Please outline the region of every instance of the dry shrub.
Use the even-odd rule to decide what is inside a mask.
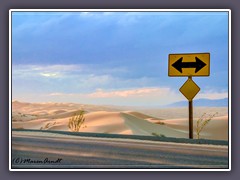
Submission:
[[[200,137],[200,134],[201,132],[204,128],[211,120],[211,119],[217,115],[217,111],[216,113],[212,115],[211,114],[207,115],[205,112],[197,121],[196,129],[197,139],[201,138]]]
[[[79,132],[79,131],[85,120],[84,113],[86,112],[82,110],[80,111],[74,115],[74,116],[70,118],[68,124],[68,128],[73,132]]]

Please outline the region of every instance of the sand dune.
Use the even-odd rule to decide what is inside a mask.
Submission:
[[[123,111],[126,112],[128,114],[129,114],[142,119],[148,120],[152,121],[150,120],[162,120],[164,119],[158,118],[144,114],[139,112],[131,111]]]
[[[214,117],[202,131],[200,136],[201,138],[205,138],[221,140],[227,140],[228,138],[228,116],[226,115],[227,116]],[[187,118],[183,118],[181,119],[176,119],[166,120],[164,121],[167,126],[176,129],[182,130],[186,132],[188,132],[188,120]],[[196,126],[197,119],[195,117],[194,122],[194,129]],[[196,133],[195,136],[196,138]]]
[[[176,137],[183,138],[187,137],[186,133],[180,131],[176,129],[171,128],[164,125],[160,125],[152,123],[149,122],[143,119],[137,118],[131,115],[126,113],[122,113],[122,117],[123,116],[125,120],[125,124],[133,131],[133,134],[142,135],[153,135],[153,133],[159,135],[159,136]]]
[[[68,124],[69,118],[73,116],[78,111],[82,109],[86,110],[85,118],[85,122],[79,131],[86,132],[120,134],[147,135],[152,135],[183,138],[188,138],[188,118],[174,118],[164,119],[159,116],[155,117],[154,116],[142,113],[144,111],[134,111],[116,110],[116,108],[92,105],[86,105],[67,103],[43,103],[33,104],[29,103],[13,102],[12,123],[12,128],[54,130],[69,131]],[[220,114],[222,116],[214,117],[202,132],[201,135],[202,138],[228,140],[228,116]],[[173,112],[168,114],[170,118]],[[164,115],[166,118],[166,109]]]
[[[41,114],[47,115],[55,113],[56,114],[66,111],[65,112],[73,111],[77,110],[82,109],[87,112],[104,111],[108,111],[110,112],[115,111],[119,111],[123,109],[120,107],[101,106],[95,105],[82,104],[68,103],[50,103],[52,102],[46,103],[28,103],[16,101],[13,101],[12,103],[12,107],[14,111],[16,111],[24,113],[40,115]]]

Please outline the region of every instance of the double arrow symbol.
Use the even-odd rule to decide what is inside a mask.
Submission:
[[[183,58],[182,56],[181,58],[176,61],[176,62],[171,65],[180,72],[182,73],[182,68],[195,68],[195,73],[196,73],[200,70],[205,66],[207,65],[201,60],[197,57],[195,57],[196,62],[182,62]]]

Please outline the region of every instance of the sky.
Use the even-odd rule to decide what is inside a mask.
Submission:
[[[219,99],[228,98],[228,12],[222,12],[12,12],[12,99],[27,102],[67,102],[89,104],[120,105],[131,106],[157,106],[169,104],[187,99],[178,91],[188,77],[168,77],[168,54],[210,52],[210,77],[193,77],[194,82],[202,89],[195,98]]]

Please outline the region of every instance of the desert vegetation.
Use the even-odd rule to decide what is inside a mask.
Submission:
[[[162,137],[167,137],[165,135],[158,133],[153,132],[152,134],[153,136]]]
[[[154,124],[165,125],[165,123],[160,121],[159,121]]]
[[[70,131],[75,132],[79,132],[79,131],[83,124],[85,120],[84,114],[85,112],[84,110],[80,110],[80,111],[73,116],[74,117],[69,118],[68,127],[70,130]]]
[[[200,134],[204,128],[212,119],[214,117],[217,115],[217,111],[215,114],[210,114],[204,113],[197,121],[196,127],[196,131],[197,139],[200,139]]]
[[[50,123],[50,122],[46,124],[44,125],[46,126],[41,127],[40,130],[48,130],[48,129],[56,124],[56,122]]]

